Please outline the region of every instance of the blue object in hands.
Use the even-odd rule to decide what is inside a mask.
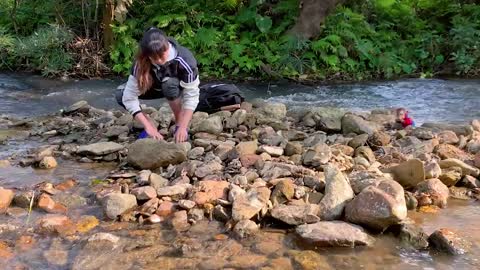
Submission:
[[[138,139],[143,139],[148,137],[148,133],[144,130],[139,134]]]

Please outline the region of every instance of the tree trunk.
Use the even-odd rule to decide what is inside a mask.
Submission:
[[[309,39],[316,36],[320,34],[321,30],[321,26],[325,19],[334,9],[339,3],[343,2],[343,0],[300,0],[301,9],[300,7],[300,13],[294,26],[290,31],[290,33],[303,38]]]
[[[114,39],[113,38],[113,33],[111,25],[113,21],[114,15],[114,9],[115,7],[114,0],[105,0],[105,4],[103,14],[102,20],[103,30],[103,43],[104,49],[108,50],[113,43]]]

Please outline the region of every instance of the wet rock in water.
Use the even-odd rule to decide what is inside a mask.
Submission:
[[[111,193],[104,198],[102,202],[105,213],[108,218],[112,219],[116,219],[118,216],[123,214],[129,210],[137,206],[137,201],[135,196],[131,194]]]
[[[212,134],[220,134],[223,130],[223,126],[222,119],[220,116],[216,116],[214,115],[200,121],[196,121],[192,120],[191,125],[191,132],[194,134],[200,132],[204,132]]]
[[[459,143],[459,139],[457,135],[452,131],[448,130],[444,131],[443,131],[438,134],[437,135],[440,144],[451,144],[453,145]]]
[[[159,190],[157,189],[167,186],[169,181],[163,177],[155,173],[151,173],[149,176],[149,183],[155,190]]]
[[[30,203],[32,199],[33,195],[33,191],[28,191],[24,192],[17,192],[14,197],[13,200],[13,204],[19,207],[27,209],[30,207]],[[2,198],[7,198],[9,197],[1,196],[0,196],[0,200],[1,202]],[[1,191],[2,189],[0,187],[0,195],[1,195]],[[34,200],[38,200],[38,198],[34,198]],[[1,206],[0,208],[1,210]]]
[[[398,237],[401,243],[407,246],[420,250],[428,248],[429,244],[428,240],[428,236],[421,227],[413,223],[404,222],[390,227],[389,230],[393,232],[396,237]]]
[[[405,198],[406,206],[408,210],[415,210],[418,206],[418,201],[413,193],[406,191],[405,192]]]
[[[462,175],[470,175],[476,177],[478,177],[480,173],[480,170],[474,167],[467,164],[460,160],[452,158],[451,158],[439,161],[439,164],[442,169],[444,169],[452,167],[460,167],[462,170]]]
[[[471,248],[472,244],[462,238],[454,232],[448,229],[443,228],[436,231],[430,235],[429,240],[431,246],[437,250],[452,255],[461,255],[467,253],[469,253]]]
[[[351,134],[349,133],[363,134],[365,133],[370,135],[379,130],[380,129],[379,125],[373,122],[368,121],[359,116],[352,114],[347,113],[342,119],[342,130],[343,134]]]
[[[295,269],[308,270],[313,270],[322,269],[329,270],[333,269],[329,264],[327,258],[314,251],[310,250],[301,251],[293,250],[288,251],[288,256],[292,258],[293,264],[295,267]]]
[[[448,198],[449,196],[449,192],[448,187],[444,184],[438,179],[428,179],[418,184],[415,188],[416,196],[423,194],[427,194],[435,205],[443,208],[446,207]]]
[[[254,222],[250,220],[241,220],[234,226],[233,231],[238,237],[242,238],[246,238],[246,237],[255,235],[258,231],[259,230],[259,226]]]
[[[442,173],[442,171],[440,167],[436,161],[432,160],[430,161],[425,163],[424,167],[425,173],[425,177],[426,179],[435,178],[439,178],[439,177]]]
[[[69,209],[82,207],[83,206],[87,205],[87,199],[77,194],[59,193],[56,194],[51,197],[55,201],[63,205]]]
[[[465,159],[468,157],[466,153],[455,146],[448,144],[438,144],[434,149],[434,153],[438,155],[441,159],[447,159],[451,158],[460,159]]]
[[[284,149],[280,147],[270,146],[263,145],[259,147],[258,152],[263,153],[267,153],[273,157],[278,157],[283,155]]]
[[[60,240],[54,239],[49,249],[43,252],[43,255],[45,259],[50,265],[61,266],[65,266],[68,262],[68,251],[64,249],[67,248],[62,244]]]
[[[464,200],[469,200],[471,199],[470,192],[471,194],[470,190],[464,187],[457,187],[453,186],[449,188],[450,193],[450,197],[455,199]]]
[[[71,266],[72,270],[91,270],[104,268],[107,265],[111,265],[114,258],[120,253],[121,241],[119,237],[108,233],[97,233],[89,238],[81,249],[78,254],[74,259]]]
[[[480,186],[480,180],[476,178],[469,175],[467,175],[461,180],[461,184],[466,187],[472,189],[479,188]]]
[[[320,107],[314,107],[303,117],[302,121],[304,125],[310,127],[314,127],[318,130],[321,130],[327,132],[340,132],[342,125],[342,119],[346,112],[338,108]]]
[[[67,209],[65,206],[56,202],[48,195],[44,193],[42,193],[39,198],[37,205],[38,207],[48,213],[66,213]]]
[[[390,168],[390,171],[393,175],[395,180],[400,183],[403,187],[407,188],[416,186],[419,183],[425,180],[425,171],[424,166],[422,161],[418,159],[411,159],[404,162],[394,167]]]
[[[157,189],[157,193],[158,197],[162,197],[167,196],[173,198],[180,198],[180,199],[185,197],[187,193],[192,187],[190,184],[176,184],[178,185],[162,187]]]
[[[54,214],[48,214],[41,217],[37,222],[37,232],[42,233],[57,233],[62,235],[66,233],[70,234],[66,231],[70,231],[70,227],[74,230],[70,232],[75,234],[76,228],[72,222],[67,216]]]
[[[158,141],[154,139],[141,139],[133,143],[128,150],[127,162],[132,166],[143,169],[155,169],[161,167],[165,167],[169,165],[176,165],[186,160],[186,153],[183,148],[177,145],[178,144],[167,143],[163,141]]]
[[[319,216],[321,220],[333,220],[338,219],[342,216],[345,205],[352,199],[354,198],[354,193],[349,183],[347,178],[336,167],[332,166],[327,166],[325,169],[326,184],[325,191],[325,195],[319,204],[320,206]]]
[[[227,266],[232,268],[233,269],[257,269],[262,266],[265,265],[268,260],[266,256],[260,255],[237,255],[232,257],[231,257],[229,262],[228,262]]]
[[[0,214],[1,214],[5,213],[7,209],[10,205],[12,201],[14,199],[15,193],[12,191],[14,190],[6,189],[2,188],[4,187],[0,187]]]
[[[201,181],[197,183],[197,192],[193,195],[192,200],[198,205],[202,205],[209,202],[214,202],[219,199],[227,200],[230,183],[223,181],[212,181],[208,180],[206,181]]]
[[[299,225],[307,223],[315,223],[321,220],[318,215],[320,209],[318,205],[314,204],[307,204],[303,205],[279,205],[275,207],[271,210],[271,214],[274,218],[282,221],[290,225]]]
[[[285,155],[288,156],[292,156],[298,154],[302,154],[303,152],[303,147],[301,143],[297,142],[289,142],[286,144],[285,151]]]
[[[249,190],[246,194],[235,199],[233,203],[232,212],[232,217],[234,221],[249,220],[257,214],[264,208],[265,208],[269,200],[271,191],[265,187],[261,187],[259,188],[253,188]]]
[[[38,163],[38,167],[42,169],[49,169],[57,167],[58,164],[54,157],[50,156],[45,156],[47,157],[43,157],[42,160]]]
[[[9,160],[0,160],[0,168],[6,168],[11,166],[11,164]]]
[[[174,213],[172,218],[170,222],[171,222],[172,227],[177,231],[181,232],[186,231],[190,228],[190,224],[188,222],[188,218],[187,211],[183,210]]]
[[[113,142],[98,142],[100,143],[96,143],[87,145],[83,145],[78,148],[77,153],[77,154],[82,155],[89,155],[100,156],[109,154],[117,152],[124,149],[124,146],[120,144]]]
[[[448,187],[454,186],[460,180],[462,176],[462,169],[459,167],[451,167],[447,169],[445,169],[443,170],[441,175],[437,178],[439,179]]]
[[[366,144],[369,137],[369,135],[367,134],[361,134],[354,137],[348,142],[348,146],[349,146],[355,149]]]
[[[328,145],[324,144],[317,144],[312,148],[308,149],[303,156],[303,164],[307,166],[318,167],[327,164],[331,157],[332,156],[331,151]]]
[[[347,205],[345,209],[345,216],[347,221],[353,223],[363,225],[376,230],[384,230],[390,226],[398,223],[407,217],[407,211],[404,194],[404,191],[401,185],[394,181],[390,180],[383,180],[376,186],[370,186],[366,188],[351,201]]]
[[[14,257],[14,255],[13,250],[9,247],[7,243],[3,241],[0,241],[0,258],[2,261],[7,260],[9,260]]]
[[[286,203],[292,199],[294,195],[294,186],[293,181],[292,181],[288,179],[280,181],[278,184],[276,184],[274,189],[271,195],[271,199],[273,206]]]
[[[312,224],[301,225],[296,228],[296,233],[304,240],[317,246],[340,247],[371,246],[374,242],[374,238],[367,234],[362,227],[341,221],[322,221]]]
[[[131,194],[136,196],[137,200],[149,200],[157,197],[157,193],[155,189],[153,187],[149,186],[145,186],[143,187],[136,188],[132,190],[131,189]]]
[[[77,231],[81,233],[85,233],[90,231],[99,225],[99,220],[94,216],[82,216],[80,220],[76,223]]]
[[[70,189],[74,187],[78,184],[76,180],[74,179],[69,179],[59,184],[55,185],[55,189],[62,190],[60,191],[65,191]]]

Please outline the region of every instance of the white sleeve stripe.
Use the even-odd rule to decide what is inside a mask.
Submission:
[[[194,76],[192,69],[190,67],[183,58],[179,57],[177,57],[178,60],[181,65],[185,68],[188,73],[188,78],[189,82],[195,81],[193,80],[196,79],[192,77]]]

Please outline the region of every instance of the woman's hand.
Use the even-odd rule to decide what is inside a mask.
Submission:
[[[188,138],[188,132],[186,128],[185,127],[177,126],[174,136],[175,137],[175,141],[176,143],[180,143],[185,142]]]
[[[162,135],[159,133],[157,129],[150,124],[145,127],[145,130],[150,137],[157,140],[162,140],[164,139]]]

